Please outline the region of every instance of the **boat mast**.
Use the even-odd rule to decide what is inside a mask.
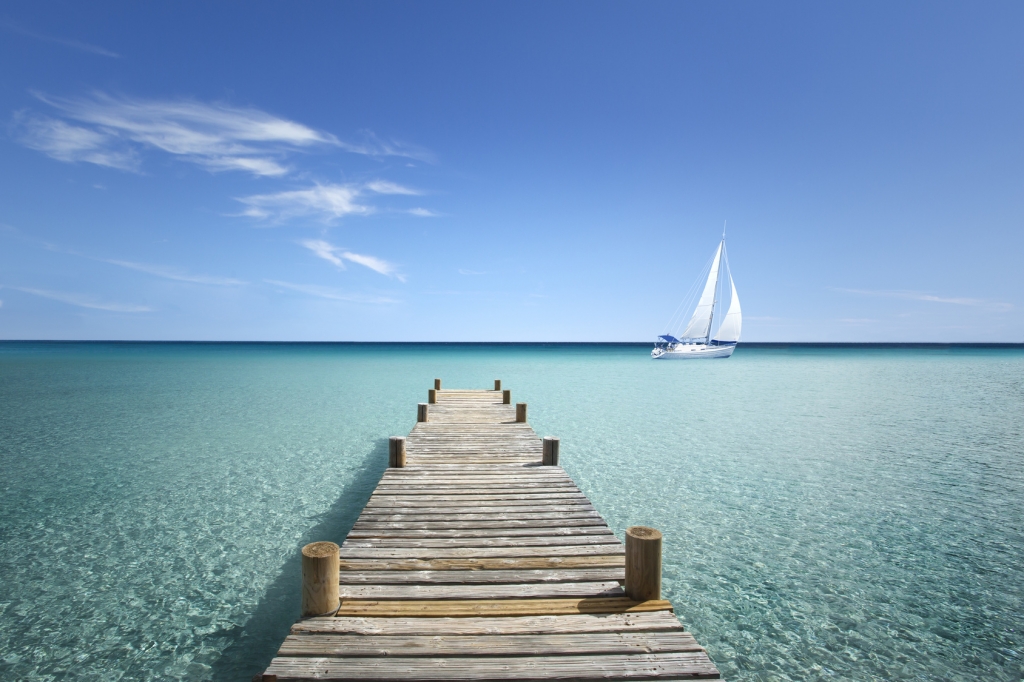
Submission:
[[[718,298],[718,286],[722,269],[720,259],[719,267],[716,273],[716,278],[714,292],[714,296],[705,337],[705,347],[710,343],[710,333],[713,327],[713,321],[715,308]],[[722,252],[720,258],[724,258],[725,254],[725,232],[727,221],[723,226],[723,235],[720,248]]]

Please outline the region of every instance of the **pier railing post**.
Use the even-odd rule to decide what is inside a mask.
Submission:
[[[516,403],[516,422],[525,423],[527,422],[527,403]]]
[[[428,422],[428,403],[418,403],[417,410],[417,422]]]
[[[631,599],[637,601],[657,600],[661,598],[662,546],[662,534],[657,529],[641,526],[633,526],[626,529],[625,558],[625,593]]]
[[[497,391],[503,390],[501,388],[501,380],[499,379],[495,379],[494,382],[494,390]]]
[[[542,464],[546,466],[557,466],[559,462],[559,449],[560,439],[556,437],[543,437],[543,447]]]
[[[314,542],[302,547],[302,600],[301,611],[302,617],[309,617],[327,615],[336,612],[340,605],[339,587],[340,581],[339,546],[332,542]]]
[[[437,389],[428,389],[428,404],[436,404],[437,400],[436,398],[437,394]]]
[[[439,378],[435,378],[434,381],[434,389],[437,390],[441,390],[442,386],[442,380]]]
[[[405,467],[406,457],[406,438],[399,436],[392,436],[389,440],[389,467],[394,468],[400,468]]]
[[[502,390],[503,404],[511,404],[511,390],[507,389]]]

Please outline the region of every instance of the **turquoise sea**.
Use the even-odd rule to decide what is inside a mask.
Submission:
[[[740,347],[730,361],[651,362],[647,345],[166,344],[4,342],[0,346],[0,678],[11,680],[246,680],[269,661],[299,611],[297,548],[310,540],[342,539],[386,465],[386,438],[408,432],[435,376],[449,387],[489,387],[496,377],[530,408],[530,420],[539,434],[561,436],[562,462],[618,534],[633,524],[653,525],[665,533],[664,592],[729,680],[1021,680],[1024,676],[1024,348]]]

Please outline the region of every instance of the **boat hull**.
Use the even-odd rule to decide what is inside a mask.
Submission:
[[[731,357],[735,349],[735,344],[721,345],[685,344],[674,349],[664,350],[659,354],[657,354],[658,349],[652,352],[652,359],[665,360],[708,359]]]

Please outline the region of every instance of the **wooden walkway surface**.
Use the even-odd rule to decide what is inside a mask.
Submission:
[[[263,680],[645,680],[719,679],[719,673],[705,652],[677,620],[668,600],[632,601],[624,594],[624,548],[594,507],[560,466],[541,466],[542,443],[529,424],[515,422],[515,405],[503,404],[501,391],[439,390],[426,422],[418,422],[408,437],[406,467],[388,469],[340,549],[340,607],[335,615],[298,621],[263,676]]]

